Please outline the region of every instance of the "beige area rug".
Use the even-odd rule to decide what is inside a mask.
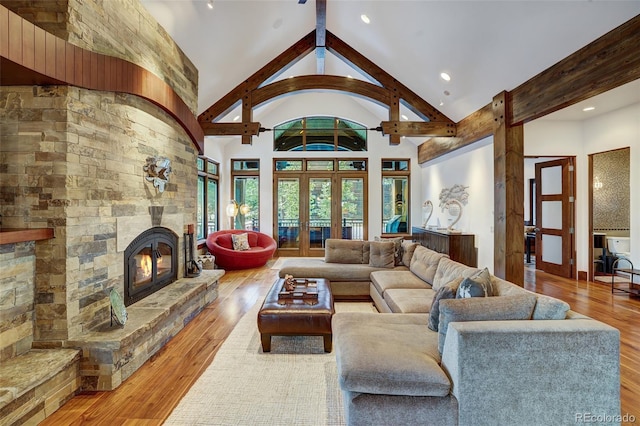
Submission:
[[[319,336],[277,336],[272,338],[272,353],[263,353],[257,328],[257,313],[262,302],[258,302],[239,322],[217,353],[212,363],[180,402],[164,425],[345,425],[343,407],[338,383],[335,356],[334,352],[327,354],[323,350],[323,339]],[[336,312],[353,311],[377,312],[371,303],[356,302],[350,303],[337,302],[335,306]]]
[[[612,282],[612,276],[596,276],[595,278],[594,276],[594,281],[602,282],[607,284],[611,284]],[[630,279],[626,278],[615,276],[617,277],[613,277],[615,283],[626,282],[630,281],[628,280]]]
[[[278,270],[281,269],[283,263],[288,259],[318,259],[318,257],[280,257],[276,259],[276,260],[270,268],[270,269],[274,269]]]

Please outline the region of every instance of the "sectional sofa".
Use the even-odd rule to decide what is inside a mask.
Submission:
[[[370,252],[369,295],[381,313],[336,313],[333,318],[333,330],[340,387],[343,395],[346,418],[349,425],[392,424],[473,425],[556,425],[581,423],[585,418],[597,418],[601,424],[620,424],[619,331],[607,325],[571,311],[565,302],[529,291],[492,275],[485,269],[472,268],[458,263],[439,253],[405,241],[399,257],[393,246],[395,262],[382,269],[379,258],[389,258],[389,242],[340,242],[340,251]],[[298,276],[318,276],[324,270],[306,259],[307,271],[295,260],[285,263],[283,270]],[[324,268],[338,278],[346,275],[352,267],[365,264],[364,259],[358,264],[327,262]],[[346,259],[344,253],[337,258]]]

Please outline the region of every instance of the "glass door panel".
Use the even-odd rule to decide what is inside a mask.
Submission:
[[[300,225],[301,221],[300,212],[300,179],[296,177],[290,178],[277,178],[277,206],[276,210],[277,216],[277,241],[279,250],[295,250],[297,255],[299,255],[300,243]]]
[[[308,184],[308,228],[309,248],[311,253],[315,249],[320,249],[324,253],[325,240],[331,238],[332,220],[332,206],[331,202],[332,196],[332,179],[329,177],[309,177]]]
[[[365,213],[364,190],[364,178],[355,178],[350,177],[346,178],[342,178],[341,193],[341,239],[364,239],[364,221]]]

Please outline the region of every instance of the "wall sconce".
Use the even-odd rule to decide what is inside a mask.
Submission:
[[[235,217],[237,216],[239,209],[237,202],[234,200],[230,200],[230,201],[226,208],[226,212],[229,217],[230,217],[231,223],[231,229],[235,229]]]
[[[239,212],[244,216],[246,216],[250,211],[250,206],[246,204],[242,204],[239,208]]]
[[[596,191],[597,190],[601,189],[603,187],[603,183],[601,182],[597,176],[594,178],[593,187]]]

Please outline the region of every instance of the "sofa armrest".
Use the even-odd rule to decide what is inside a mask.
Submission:
[[[456,322],[449,324],[442,356],[442,367],[452,380],[452,393],[459,402],[459,424],[526,425],[555,424],[572,424],[580,421],[584,416],[597,414],[607,416],[616,424],[616,416],[620,416],[620,394],[619,331],[601,322],[589,319],[555,320]]]

